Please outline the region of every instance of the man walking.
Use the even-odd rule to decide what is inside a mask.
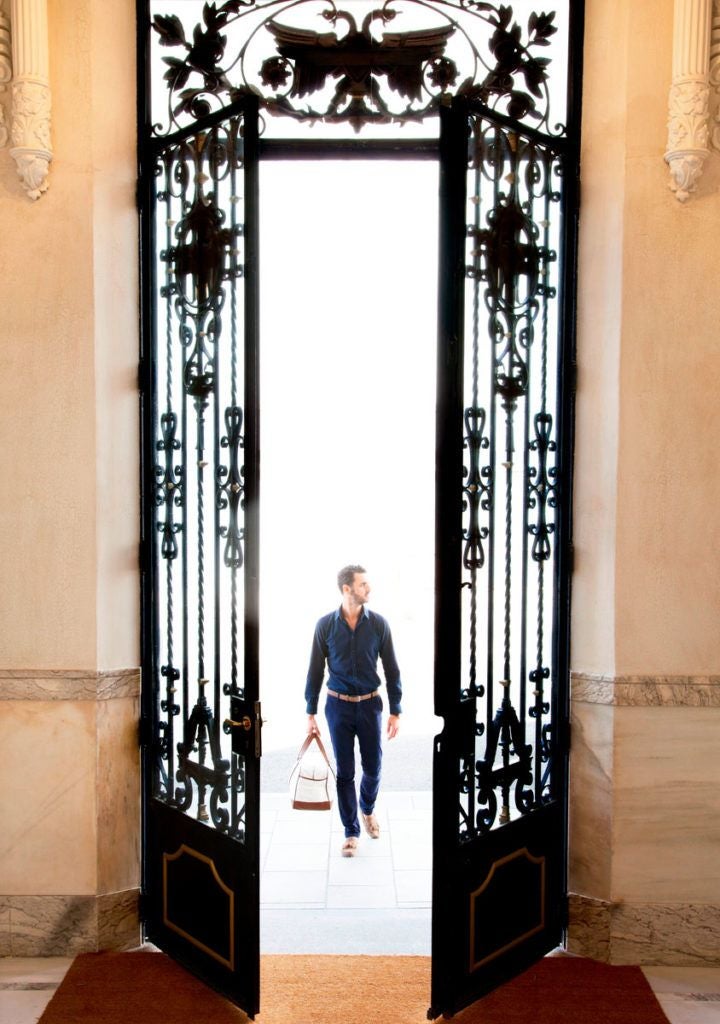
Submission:
[[[328,669],[326,715],[336,761],[338,806],[345,834],[341,855],[353,858],[357,849],[360,829],[355,781],[355,737],[359,742],[362,771],[359,799],[360,811],[364,827],[371,838],[379,838],[380,829],[374,810],[380,782],[382,753],[381,738],[382,700],[379,694],[380,680],[377,670],[378,657],[382,660],[390,711],[387,723],[387,737],[392,740],[398,733],[402,687],[389,625],[383,617],[365,608],[370,592],[365,569],[359,565],[349,565],[340,570],[337,583],[343,598],[340,608],[322,617],[315,628],[305,694],[309,733],[321,733],[315,717],[326,664]]]

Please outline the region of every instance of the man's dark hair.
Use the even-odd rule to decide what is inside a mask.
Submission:
[[[366,573],[367,570],[361,565],[347,565],[339,571],[337,578],[338,587],[341,593],[344,585],[352,586],[355,574],[359,574]]]

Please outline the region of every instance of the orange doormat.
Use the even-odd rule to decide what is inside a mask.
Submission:
[[[430,1000],[430,961],[428,957],[382,956],[272,955],[261,959],[261,1008],[259,1024],[423,1024]],[[240,1024],[247,1019],[241,1011],[208,988],[160,952],[82,954],[76,958],[38,1024]],[[636,967],[614,967],[576,957],[549,957],[452,1019],[458,1024],[667,1024],[667,1020],[641,970]]]

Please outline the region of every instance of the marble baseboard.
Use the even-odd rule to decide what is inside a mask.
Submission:
[[[103,950],[121,950],[133,948],[140,944],[140,928],[138,910],[138,889],[124,892],[91,896],[33,896],[0,896],[0,956],[26,957],[73,956],[79,953]]]
[[[610,962],[611,950],[610,930],[611,918],[611,908],[607,902],[571,893],[569,897],[569,912],[567,946],[569,952],[589,957],[605,963]]]
[[[28,700],[37,701],[60,700],[106,700],[140,696],[140,668],[130,668],[103,672],[74,670],[0,670],[0,700]]]
[[[720,707],[720,676],[713,675],[691,676],[665,676],[633,675],[613,676],[576,672],[571,674],[571,700],[577,702],[622,706]]]
[[[571,893],[569,908],[568,951],[614,964],[720,967],[720,905],[680,904],[612,904]]]

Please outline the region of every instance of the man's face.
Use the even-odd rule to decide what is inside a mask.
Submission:
[[[356,605],[363,605],[367,602],[371,589],[365,573],[355,573],[352,584],[348,589],[348,594],[350,601]]]

